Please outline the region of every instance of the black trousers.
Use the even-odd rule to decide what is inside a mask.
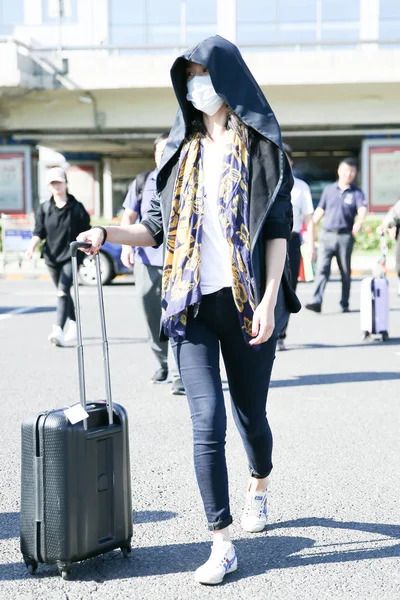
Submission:
[[[137,277],[137,287],[141,297],[143,310],[146,318],[152,351],[161,368],[168,369],[168,342],[160,341],[161,298],[162,278],[162,267],[159,267],[136,262],[135,267],[135,274]]]
[[[68,261],[54,265],[47,265],[54,284],[58,291],[64,292],[65,296],[58,296],[57,301],[57,324],[63,329],[68,317],[71,320],[76,321],[74,304],[71,295],[71,287],[73,283],[72,272],[72,263],[70,259]]]
[[[301,255],[301,237],[299,233],[293,232],[288,244],[288,251],[290,267],[291,275],[291,279],[290,283],[294,291],[296,291],[300,269]],[[285,339],[288,323],[284,328],[279,336],[279,339]]]
[[[329,280],[332,258],[336,257],[342,281],[342,292],[340,304],[342,308],[348,308],[349,302],[351,279],[351,256],[354,243],[354,239],[351,232],[341,233],[324,230],[320,233],[314,292],[312,302],[321,305],[323,300],[323,295],[326,284]]]
[[[218,292],[203,296],[198,314],[195,318],[191,309],[189,313],[185,340],[170,341],[188,399],[193,427],[194,461],[196,475],[210,531],[226,528],[232,522],[228,491],[228,478],[225,454],[225,440],[227,419],[220,372],[220,349],[225,364],[231,397],[231,407],[235,423],[241,436],[247,457],[250,473],[254,478],[265,478],[272,470],[272,436],[266,413],[266,404],[276,345],[276,335],[255,349],[245,343],[233,298],[231,288],[224,288]]]

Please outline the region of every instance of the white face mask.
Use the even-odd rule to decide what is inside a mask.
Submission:
[[[223,104],[224,101],[216,93],[211,81],[211,78],[208,74],[203,76],[196,76],[188,82],[187,86],[188,92],[186,98],[191,101],[195,108],[202,112],[203,112],[210,116],[215,114]]]

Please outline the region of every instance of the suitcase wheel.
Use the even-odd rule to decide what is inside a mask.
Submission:
[[[57,564],[59,573],[63,580],[67,580],[69,577],[72,571],[71,565],[67,563],[62,563],[58,562]]]
[[[382,337],[382,341],[384,342],[388,340],[389,339],[389,335],[387,331],[382,331],[384,332],[381,332]]]
[[[125,546],[121,546],[121,550],[124,558],[128,558],[130,553],[131,553],[131,546],[129,541],[129,544]]]
[[[70,567],[69,569],[63,568],[59,568],[59,573],[61,576],[63,580],[68,580],[72,570]]]
[[[24,561],[26,565],[28,572],[30,575],[34,575],[38,567],[38,563],[35,560],[27,558],[24,558]]]

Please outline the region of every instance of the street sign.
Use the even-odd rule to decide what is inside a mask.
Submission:
[[[23,215],[20,217],[17,215],[11,216],[3,214],[1,215],[2,233],[2,241],[3,263],[4,266],[11,258],[17,259],[20,265],[22,261],[23,254],[29,246],[32,236],[33,223],[31,218],[27,215]]]

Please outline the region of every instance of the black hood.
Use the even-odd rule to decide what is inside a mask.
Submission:
[[[187,125],[201,115],[186,98],[187,91],[186,74],[185,69],[189,60],[203,65],[208,69],[215,90],[233,112],[237,114],[243,122],[271,141],[280,148],[282,147],[280,128],[274,114],[261,89],[255,80],[236,46],[221,36],[217,35],[206,39],[195,46],[187,50],[179,57],[175,61],[171,69],[171,79],[180,108],[171,131],[167,146],[164,153],[160,171],[175,153],[185,138]]]

